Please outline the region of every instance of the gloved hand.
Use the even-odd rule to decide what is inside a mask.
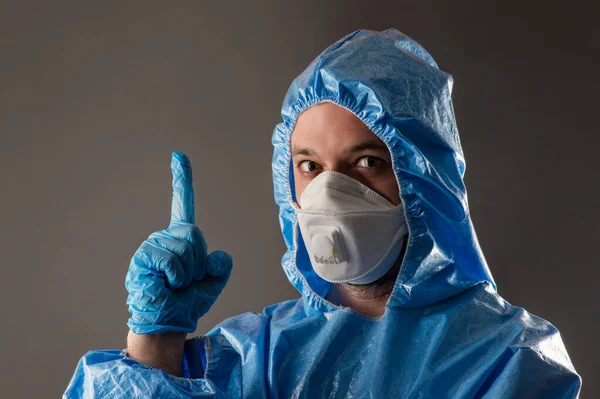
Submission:
[[[192,181],[192,171],[189,159],[185,154],[174,152],[172,156],[171,166],[173,177],[173,195],[170,226],[166,229],[152,234],[142,244],[132,258],[126,278],[126,288],[129,294],[127,300],[131,316],[127,324],[134,334],[153,334],[171,331],[192,333],[196,328],[198,319],[208,312],[227,282],[232,268],[232,260],[230,255],[222,251],[215,251],[207,255],[207,245],[201,230],[194,225],[195,221],[194,196]]]

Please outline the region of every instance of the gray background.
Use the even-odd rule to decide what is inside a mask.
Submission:
[[[167,226],[170,208],[170,151],[186,151],[194,166],[198,225],[204,230],[211,249],[227,249],[236,259],[232,279],[211,312],[200,321],[197,333],[204,333],[222,319],[297,296],[279,266],[284,249],[273,200],[270,163],[272,129],[279,120],[280,104],[290,82],[324,47],[360,27],[378,30],[394,27],[415,38],[433,54],[442,69],[453,74],[455,108],[467,162],[467,183],[474,225],[502,296],[551,321],[560,329],[572,359],[584,379],[583,397],[600,397],[597,288],[599,235],[598,184],[599,47],[598,14],[589,6],[549,6],[548,2],[462,1],[376,1],[272,2],[211,3],[198,1],[0,2],[0,219],[1,387],[3,397],[58,397],[66,387],[80,356],[90,349],[123,348],[127,331],[124,280],[130,256],[148,235]]]

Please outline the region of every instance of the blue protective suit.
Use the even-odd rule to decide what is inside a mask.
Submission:
[[[134,362],[118,350],[91,351],[80,360],[65,397],[162,397],[337,398],[577,398],[581,381],[569,359],[557,329],[548,322],[506,302],[498,293],[477,241],[471,220],[463,178],[465,166],[451,101],[452,76],[439,70],[434,60],[418,43],[394,29],[381,32],[357,30],[326,49],[294,80],[285,98],[282,110],[283,121],[276,126],[272,140],[274,146],[273,169],[275,199],[280,208],[280,222],[288,250],[281,263],[292,285],[301,293],[301,298],[272,305],[260,313],[247,313],[225,320],[203,337],[187,341],[185,352],[186,379],[174,377]],[[409,228],[409,240],[401,269],[384,314],[380,319],[366,318],[347,308],[338,308],[324,299],[331,285],[314,274],[297,227],[295,214],[291,204],[290,136],[299,113],[325,99],[353,111],[388,147],[391,153]]]

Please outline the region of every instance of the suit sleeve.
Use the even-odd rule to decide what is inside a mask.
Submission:
[[[581,386],[581,378],[575,371],[561,342],[557,345],[552,344],[533,347],[517,345],[507,348],[495,365],[476,397],[488,399],[495,398],[523,398],[568,399],[578,398]]]
[[[221,398],[225,397],[224,393],[211,381],[205,378],[182,378],[170,375],[166,372],[143,365],[126,356],[124,351],[112,350],[90,351],[80,359],[73,376],[62,398],[116,398]]]

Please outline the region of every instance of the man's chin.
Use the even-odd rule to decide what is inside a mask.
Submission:
[[[387,273],[377,280],[373,282],[366,284],[340,283],[340,285],[346,290],[365,299],[376,299],[390,294],[395,284],[400,268],[401,262],[397,261]]]

